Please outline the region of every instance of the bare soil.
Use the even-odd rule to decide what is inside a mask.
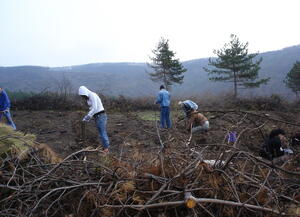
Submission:
[[[273,129],[279,127],[284,129],[287,133],[288,137],[295,133],[300,131],[296,123],[300,121],[298,114],[294,113],[278,112],[258,111],[246,113],[240,112],[213,112],[203,112],[209,119],[211,128],[208,132],[194,134],[190,143],[190,147],[198,147],[209,146],[207,155],[213,155],[213,151],[217,149],[219,144],[226,144],[226,135],[228,131],[234,129],[240,134],[239,141],[237,145],[240,149],[257,153],[268,133]],[[26,133],[32,133],[36,135],[38,142],[47,144],[63,158],[73,152],[89,146],[94,147],[102,146],[93,120],[83,126],[81,121],[86,112],[80,111],[12,111],[14,120],[18,129]],[[180,120],[175,114],[172,118],[173,126],[170,130],[158,130],[156,122],[142,120],[137,113],[108,113],[107,129],[111,144],[110,153],[117,156],[125,154],[133,150],[141,152],[155,152],[161,147],[162,143],[167,146],[170,144],[174,145],[185,146],[190,136],[185,129],[184,120]]]

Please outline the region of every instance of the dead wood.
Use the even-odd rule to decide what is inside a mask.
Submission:
[[[147,134],[150,138],[155,137],[156,142],[150,150],[143,151],[135,146],[131,149],[128,148],[129,144],[126,140],[135,133],[124,134],[119,151],[105,156],[99,149],[91,148],[85,148],[74,152],[57,162],[47,162],[42,156],[42,151],[31,152],[26,161],[19,161],[7,154],[0,157],[0,216],[70,216],[77,217],[100,216],[190,216],[191,212],[195,216],[296,216],[299,210],[300,200],[300,164],[298,154],[299,150],[295,148],[295,156],[282,164],[265,160],[255,155],[255,151],[259,146],[259,142],[263,140],[264,129],[268,123],[275,120],[265,116],[260,120],[254,120],[248,117],[255,115],[249,112],[231,111],[219,119],[235,127],[238,126],[239,134],[238,140],[233,144],[226,144],[224,137],[229,130],[228,124],[218,131],[219,135],[209,131],[205,134],[186,134],[179,126],[169,131],[160,131],[156,125],[152,132]],[[204,137],[209,137],[209,142],[201,142]],[[153,136],[156,130],[157,136]],[[151,131],[147,129],[142,132]]]

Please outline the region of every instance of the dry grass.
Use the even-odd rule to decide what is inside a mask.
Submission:
[[[0,155],[2,155],[6,153],[10,153],[10,155],[21,160],[27,157],[27,151],[35,146],[35,141],[36,137],[34,135],[30,134],[25,134],[19,131],[14,131],[10,126],[0,123]]]
[[[53,163],[57,163],[62,161],[58,154],[53,151],[48,145],[44,144],[40,144],[36,142],[36,136],[32,134],[25,134],[20,131],[15,131],[9,126],[0,123],[0,156],[4,156],[6,154],[21,161],[26,159],[30,157],[30,153],[34,151],[39,153],[40,157],[42,157],[46,162]]]

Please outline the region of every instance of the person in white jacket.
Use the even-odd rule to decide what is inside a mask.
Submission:
[[[104,150],[102,151],[107,152],[108,152],[109,144],[109,140],[106,129],[107,117],[101,100],[99,96],[95,93],[91,91],[87,88],[84,86],[80,86],[79,89],[79,95],[83,97],[86,100],[89,107],[89,111],[87,115],[84,117],[82,121],[86,121],[87,122],[91,120],[94,117],[96,125],[97,128],[101,139]]]

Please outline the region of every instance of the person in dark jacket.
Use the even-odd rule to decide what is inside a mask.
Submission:
[[[276,130],[272,130],[269,136],[269,138],[267,142],[268,149],[271,155],[272,159],[278,157],[285,155],[282,147],[282,143],[285,138],[285,134],[284,130],[280,129],[274,129]]]
[[[283,129],[275,129],[271,131],[268,139],[265,146],[265,150],[266,154],[265,158],[272,160],[275,158],[281,157],[282,156],[286,154],[293,154],[293,152],[291,149],[287,148],[283,148],[283,143],[286,141],[285,132]]]
[[[10,106],[11,106],[9,97],[8,96],[4,89],[0,87],[0,122],[2,118],[3,115],[6,118],[7,124],[11,126],[14,130],[16,130],[16,126],[12,119],[10,111]]]

